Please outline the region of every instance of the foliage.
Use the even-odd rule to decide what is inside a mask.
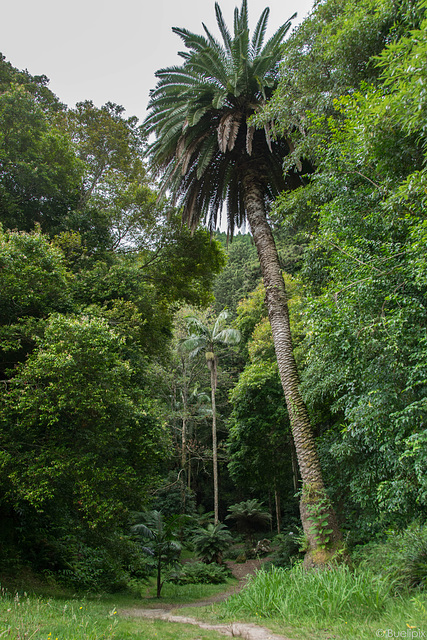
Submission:
[[[216,405],[216,392],[218,381],[217,350],[219,345],[237,345],[240,340],[240,332],[236,329],[227,326],[228,312],[223,310],[212,324],[204,324],[196,315],[186,317],[188,336],[180,341],[180,349],[188,352],[192,358],[204,352],[210,376],[212,414],[212,442],[213,464],[214,504],[215,524],[219,521],[218,463],[217,431],[216,422],[217,418]]]
[[[269,512],[265,511],[262,503],[255,499],[250,499],[233,505],[228,508],[229,514],[226,519],[234,520],[238,530],[246,534],[251,541],[254,532],[256,531],[265,529],[271,521],[271,515]]]
[[[310,525],[311,523],[310,530],[315,537],[316,541],[321,548],[327,548],[330,541],[333,530],[329,528],[329,523],[327,515],[328,510],[330,507],[330,500],[326,497],[324,497],[314,503],[307,503],[307,509]]]
[[[71,140],[57,124],[51,121],[33,95],[22,86],[17,85],[0,94],[0,177],[0,208],[1,220],[8,229],[32,230],[36,221],[45,233],[64,229],[64,223],[77,203],[79,185],[83,167],[75,155]]]
[[[385,579],[389,579],[395,589],[400,591],[417,588],[423,590],[427,589],[427,527],[415,523],[403,531],[388,530],[384,540],[372,541],[366,545],[355,549],[354,558],[359,562],[361,567],[373,572]]]
[[[154,510],[150,512],[135,514],[135,519],[141,520],[132,526],[132,532],[141,539],[147,539],[148,541],[142,548],[143,551],[154,559],[157,577],[157,587],[156,596],[160,598],[162,586],[163,586],[162,573],[168,566],[177,564],[181,550],[181,546],[178,540],[178,533],[185,519],[185,516],[177,516],[168,518],[164,518],[161,512]]]
[[[363,83],[375,83],[380,73],[373,60],[391,38],[396,37],[413,25],[419,17],[412,2],[395,3],[391,0],[361,0],[328,0],[316,4],[312,12],[290,36],[284,44],[278,89],[259,118],[260,122],[274,118],[276,127],[290,137],[292,142],[291,153],[285,161],[285,170],[295,165],[302,168],[303,159],[308,157],[313,164],[317,164],[317,146],[309,130],[310,115],[325,117],[334,116],[334,101],[343,95],[350,94]]]
[[[220,273],[216,276],[214,285],[215,309],[217,313],[226,308],[233,316],[240,300],[249,294],[256,286],[261,276],[259,264],[257,257],[256,249],[249,234],[242,234],[239,232],[234,236],[233,240],[226,248],[226,252],[227,260],[225,266]],[[226,245],[226,234],[217,232],[214,237]]]
[[[124,534],[119,536],[118,532],[102,539],[102,541],[95,536],[90,540],[91,544],[87,544],[76,536],[70,534],[57,544],[64,546],[61,556],[66,558],[65,568],[54,575],[61,584],[79,591],[87,591],[93,593],[105,592],[110,593],[126,589],[133,579],[146,579],[149,574],[149,567],[145,559],[141,554],[140,546]]]
[[[191,490],[186,487],[182,479],[172,470],[164,479],[164,484],[156,488],[156,492],[151,502],[153,510],[161,512],[166,517],[171,517],[177,514],[184,513],[188,515],[194,516],[196,512],[195,495]]]
[[[266,312],[264,301],[265,292],[263,285],[259,286],[238,304],[236,322],[246,343],[243,349],[246,363],[237,383],[231,391],[229,397],[232,409],[228,422],[230,430],[227,442],[229,458],[228,468],[231,476],[238,487],[261,499],[265,499],[267,492],[279,499],[285,497],[285,509],[292,513],[297,507],[295,496],[296,469],[289,420],[281,385],[270,326],[265,316]],[[295,285],[287,275],[287,289],[292,297],[289,302],[294,335],[297,335],[295,317],[292,312],[294,307]]]
[[[329,74],[324,81],[331,84],[322,104],[322,85],[312,87],[305,95],[313,104],[305,113],[304,132],[318,169],[308,186],[280,198],[276,211],[290,217],[293,208],[306,221],[311,213],[311,242],[304,256],[302,275],[307,290],[300,311],[304,326],[297,356],[302,366],[303,392],[320,435],[319,448],[327,479],[342,509],[353,539],[363,539],[390,523],[400,526],[425,512],[425,489],[420,466],[425,458],[423,417],[425,412],[425,279],[420,276],[419,266],[426,264],[420,242],[425,237],[422,102],[420,94],[420,120],[414,120],[409,105],[415,92],[411,75],[404,72],[412,61],[421,88],[423,68],[414,64],[425,58],[423,41],[425,24],[421,19],[425,9],[420,2],[411,19],[403,6],[395,9],[386,1],[376,8],[373,24],[382,25],[370,54],[382,43],[387,46],[377,59],[370,59],[372,85],[357,90],[356,76],[345,88]],[[345,39],[366,7],[364,2],[351,15],[350,4],[327,2],[319,6],[298,35],[315,34],[310,44],[318,48],[319,60],[326,56],[329,45],[324,35],[332,32]],[[309,74],[308,57],[300,69],[308,84],[315,78]],[[387,37],[391,18],[396,22]],[[322,15],[328,18],[323,24],[317,19]],[[370,38],[369,30],[360,36]],[[342,65],[349,63],[343,55]]]
[[[196,552],[201,558],[203,562],[221,564],[223,553],[232,545],[232,537],[228,529],[224,524],[220,523],[212,524],[212,523],[203,528],[198,529],[195,534],[192,541]]]
[[[274,551],[271,557],[271,562],[278,567],[290,567],[295,561],[300,559],[301,552],[300,535],[294,531],[289,531],[285,533],[278,534],[273,541],[273,547]]]
[[[0,342],[2,375],[6,376],[6,370],[10,369],[34,348],[35,335],[41,335],[46,318],[50,312],[69,311],[71,307],[70,290],[72,275],[68,272],[62,252],[42,234],[39,229],[29,234],[17,232],[4,231],[0,230]]]
[[[277,66],[282,56],[281,44],[290,26],[290,20],[283,24],[264,45],[269,9],[264,10],[255,28],[253,36],[249,38],[247,2],[243,0],[240,11],[236,8],[234,16],[234,32],[233,37],[225,24],[219,4],[215,5],[217,22],[223,43],[218,42],[204,25],[206,36],[201,36],[180,28],[172,29],[185,43],[187,51],[180,54],[184,59],[183,65],[168,67],[157,72],[158,84],[152,92],[149,107],[150,112],[145,122],[148,133],[156,134],[156,139],[148,148],[153,168],[161,177],[164,190],[169,189],[183,208],[183,216],[190,226],[195,228],[201,215],[206,217],[212,233],[216,230],[218,213],[226,201],[228,226],[232,236],[235,228],[241,226],[245,218],[241,179],[251,158],[258,158],[257,169],[264,186],[265,195],[271,199],[286,185],[282,170],[282,158],[290,151],[286,141],[272,137],[269,123],[260,131],[251,125],[250,118],[265,102],[276,82]]]
[[[167,581],[176,584],[221,584],[227,581],[230,573],[225,566],[214,564],[206,564],[202,562],[194,562],[184,564],[180,572],[176,574],[170,574]]]
[[[283,399],[283,395],[276,362],[261,361],[247,365],[230,395],[230,401],[233,408],[229,421],[230,430],[228,438],[229,470],[233,479],[239,487],[264,493],[268,489],[274,488],[275,484],[283,486],[286,475],[282,459],[287,455],[286,442],[289,438],[289,422]]]

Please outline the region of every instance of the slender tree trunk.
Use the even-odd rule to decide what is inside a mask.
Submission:
[[[192,479],[191,475],[192,469],[192,464],[191,453],[188,460],[188,465],[187,482],[187,486],[190,491],[191,489],[191,483]]]
[[[160,598],[162,586],[161,575],[161,560],[159,556],[157,564],[157,598]]]
[[[213,360],[210,368],[211,378],[211,390],[212,412],[212,439],[213,461],[213,473],[214,495],[214,523],[218,525],[219,519],[219,504],[218,481],[218,470],[217,447],[216,411],[216,400],[215,395],[216,386],[215,363]]]
[[[281,534],[281,516],[280,497],[280,493],[276,486],[275,489],[274,493],[275,499],[275,504],[276,518],[277,534]]]
[[[186,468],[187,464],[186,455],[186,449],[187,445],[186,441],[187,423],[186,417],[182,418],[181,451],[181,459],[182,481],[182,503],[183,513],[185,513],[186,505],[186,481],[187,483],[186,474]],[[186,409],[183,410],[186,412]]]
[[[186,456],[186,451],[187,443],[186,439],[187,433],[187,424],[186,411],[186,407],[184,404],[184,416],[182,420],[181,444],[181,468],[184,475],[183,480],[185,485],[185,481],[186,461],[187,463]]]
[[[321,565],[328,561],[331,554],[327,552],[324,542],[326,528],[319,530],[314,527],[314,522],[328,521],[329,538],[328,547],[335,550],[342,545],[342,539],[337,524],[334,510],[327,500],[317,451],[308,413],[299,389],[299,381],[296,363],[294,358],[285,285],[273,236],[266,216],[263,187],[259,177],[259,168],[249,167],[243,177],[245,208],[260,262],[266,293],[266,301],[280,375],[290,420],[303,487],[300,509],[303,528],[308,541],[309,549],[306,559],[306,565]]]

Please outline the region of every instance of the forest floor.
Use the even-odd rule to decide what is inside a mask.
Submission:
[[[238,580],[238,584],[222,592],[204,600],[186,604],[166,604],[152,598],[146,600],[147,606],[121,610],[119,612],[122,616],[131,617],[155,618],[165,620],[169,622],[176,622],[198,626],[202,629],[209,629],[230,637],[238,637],[248,640],[290,640],[283,636],[275,634],[267,628],[251,623],[239,622],[214,624],[201,621],[194,617],[186,615],[176,615],[175,610],[182,608],[205,607],[225,600],[231,595],[243,588],[249,576],[254,574],[261,566],[262,561],[257,560],[249,560],[244,563],[238,563],[230,561],[225,562],[234,577]]]

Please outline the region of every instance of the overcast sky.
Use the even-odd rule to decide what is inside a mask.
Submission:
[[[124,105],[127,116],[134,115],[144,119],[149,90],[155,86],[155,70],[184,61],[176,53],[184,48],[179,37],[170,31],[173,26],[184,27],[196,33],[203,33],[202,20],[213,33],[217,34],[213,0],[80,0],[0,0],[0,50],[12,65],[20,69],[27,68],[32,75],[46,74],[50,79],[50,88],[62,101],[71,106],[80,100],[91,99],[98,107],[108,101]],[[252,30],[265,6],[270,6],[268,37],[297,10],[298,17],[294,24],[301,20],[311,9],[314,0],[248,0],[249,19]],[[234,8],[241,0],[219,0],[225,20],[231,29]]]

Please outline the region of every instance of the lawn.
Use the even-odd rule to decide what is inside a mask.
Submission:
[[[122,640],[130,639],[160,640],[217,640],[221,637],[217,632],[201,630],[197,627],[166,622],[161,620],[151,620],[121,616],[118,609],[110,596],[94,600],[90,599],[72,599],[32,596],[25,594],[9,594],[3,591],[0,601],[0,637],[21,640]],[[127,599],[122,596],[116,599],[122,606],[130,607],[142,602],[132,599]]]

